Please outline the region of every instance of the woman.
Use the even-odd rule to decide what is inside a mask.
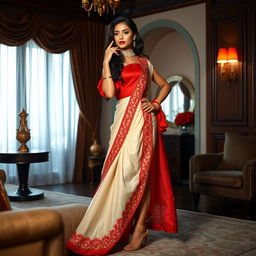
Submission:
[[[117,101],[114,122],[111,128],[109,147],[103,168],[99,187],[83,219],[67,244],[67,248],[81,255],[106,255],[118,242],[127,240],[131,231],[134,231],[130,241],[123,250],[131,251],[140,249],[148,237],[148,228],[155,230],[162,230],[173,233],[177,233],[177,221],[167,162],[161,135],[160,134],[167,128],[165,117],[161,109],[160,103],[166,98],[171,89],[169,85],[153,67],[143,53],[143,42],[133,21],[123,17],[118,17],[110,25],[110,41],[104,55],[102,77],[98,85],[99,93],[106,98],[116,97]],[[161,88],[160,94],[152,103],[147,100],[151,79]]]

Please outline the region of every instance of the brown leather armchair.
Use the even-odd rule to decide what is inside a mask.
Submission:
[[[0,212],[0,256],[59,256],[67,255],[67,251],[64,246],[73,233],[85,214],[87,207],[86,205],[78,204],[68,204],[54,207],[26,209],[24,210],[16,208],[12,210],[4,211]],[[0,170],[0,179],[3,183],[5,180],[5,174],[3,170]]]
[[[57,256],[63,256],[64,252],[63,225],[59,214],[51,210],[45,209],[30,209],[32,210],[20,211],[6,211],[0,213],[0,218],[1,222],[0,229],[0,256],[7,256],[44,256],[48,255]]]
[[[227,198],[241,199],[249,201],[256,198],[256,136],[243,136],[231,133],[226,133],[225,136],[224,152],[220,153],[202,154],[194,156],[190,159],[189,182],[189,186],[190,190],[193,194],[194,201],[196,206],[198,205],[200,194],[205,194],[224,197]]]
[[[87,206],[78,204],[69,204],[54,207],[44,208],[36,208],[25,210],[16,209],[9,211],[0,212],[0,256],[58,256],[62,256],[67,255],[67,251],[64,246],[73,233],[85,214]]]

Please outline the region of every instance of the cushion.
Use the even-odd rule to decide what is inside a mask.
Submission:
[[[5,170],[0,169],[0,181],[2,181],[3,185],[5,183],[6,179],[6,175],[4,171]]]
[[[56,211],[61,215],[62,221],[64,224],[64,239],[65,243],[67,243],[79,224],[83,218],[88,207],[88,206],[80,204],[69,204],[65,205],[62,205],[49,208],[52,209]]]
[[[216,169],[239,169],[239,170],[243,169],[243,168],[247,161],[254,159],[256,159],[256,136],[246,136],[228,132],[226,132],[225,135],[224,151],[223,158],[219,165]]]
[[[233,187],[238,188],[242,187],[243,183],[243,175],[242,171],[236,170],[232,171],[228,170],[217,170],[219,171],[214,170],[210,170],[208,171],[204,171],[195,173],[193,177],[194,182],[198,183],[202,183],[215,185]]]
[[[0,181],[0,211],[12,210],[11,209],[9,198],[7,194],[3,184],[1,180]]]

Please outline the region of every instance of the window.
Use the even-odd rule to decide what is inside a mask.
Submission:
[[[72,180],[75,151],[75,146],[79,111],[74,90],[71,71],[69,52],[61,54],[49,54],[39,47],[31,40],[24,45],[17,47],[11,47],[0,44],[0,118],[1,122],[0,127],[0,151],[17,151],[19,144],[16,140],[16,130],[19,124],[19,113],[24,108],[28,114],[28,127],[31,131],[31,139],[27,144],[30,149],[50,151],[50,161],[45,163],[31,164],[30,168],[29,181],[30,185],[56,184]],[[16,165],[0,164],[0,168],[5,169],[8,178],[7,182],[12,183],[17,183]]]

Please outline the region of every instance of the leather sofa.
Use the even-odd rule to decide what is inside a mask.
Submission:
[[[23,210],[17,208],[7,211],[0,212],[0,256],[60,256],[67,255],[67,251],[64,246],[82,219],[86,211],[87,206],[79,204],[69,204],[60,206],[44,208],[34,208]],[[0,177],[1,181],[5,181],[5,174],[0,169]]]

